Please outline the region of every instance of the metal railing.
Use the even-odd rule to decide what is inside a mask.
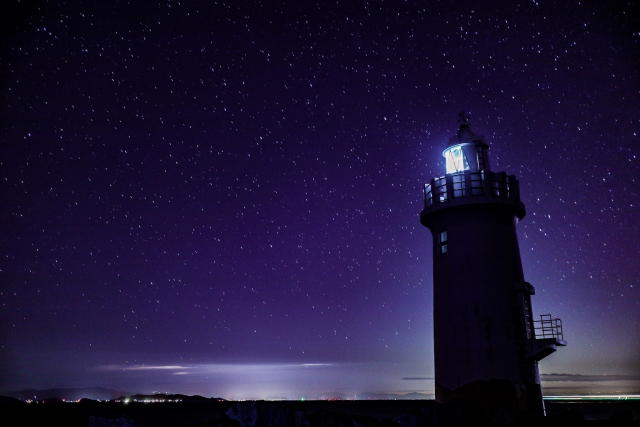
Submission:
[[[540,315],[540,320],[534,321],[534,327],[535,331],[536,339],[557,339],[563,341],[564,339],[563,337],[562,320],[549,314]]]
[[[425,185],[424,190],[424,203],[426,208],[435,204],[447,202],[449,200],[465,197],[481,196],[498,197],[519,201],[520,198],[518,180],[512,175],[507,175],[503,172],[498,173],[479,171],[477,172],[465,171],[439,177],[432,179],[430,183]]]

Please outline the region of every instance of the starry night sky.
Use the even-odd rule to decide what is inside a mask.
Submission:
[[[444,173],[443,148],[456,131],[459,111],[470,113],[472,129],[491,144],[492,169],[517,175],[528,214],[518,227],[525,278],[537,288],[532,301],[535,315],[550,313],[562,318],[568,345],[541,362],[545,390],[569,391],[640,392],[640,270],[639,27],[631,1],[578,2],[574,1],[474,2],[229,2],[21,1],[3,1],[0,70],[0,304],[0,389],[100,386],[132,391],[165,391],[235,398],[358,396],[375,393],[433,392],[433,368],[431,234],[419,222],[425,182]]]

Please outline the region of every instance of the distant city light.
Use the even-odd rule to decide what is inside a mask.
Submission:
[[[545,396],[543,400],[554,401],[601,401],[624,400],[640,400],[640,395],[570,395],[564,396],[558,395],[560,396]]]

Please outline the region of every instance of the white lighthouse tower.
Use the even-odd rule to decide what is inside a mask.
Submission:
[[[456,136],[452,137],[443,153],[446,160],[446,175],[432,179],[424,188],[424,208],[420,215],[421,223],[430,229],[433,239],[434,319],[435,377],[436,401],[445,403],[455,399],[476,400],[488,416],[502,411],[544,413],[538,366],[538,361],[555,351],[558,346],[564,346],[561,320],[549,315],[543,315],[535,322],[532,316],[531,298],[536,289],[524,279],[515,225],[525,216],[525,205],[520,201],[519,184],[515,177],[504,172],[491,172],[488,147],[484,137],[474,134],[465,115],[461,114],[461,124]]]

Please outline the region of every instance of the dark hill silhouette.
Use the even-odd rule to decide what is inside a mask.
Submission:
[[[17,398],[13,397],[5,396],[0,395],[0,404],[26,404],[26,402]]]
[[[85,398],[95,400],[112,400],[124,395],[133,394],[129,392],[118,391],[101,387],[87,387],[85,388],[57,388],[40,390],[32,389],[28,389],[16,391],[8,391],[0,392],[0,395],[25,400],[45,400],[54,398],[63,399],[69,401],[76,401]]]
[[[145,400],[159,400],[168,401],[193,402],[207,402],[216,401],[221,402],[226,401],[225,399],[212,397],[213,398],[209,398],[198,395],[170,394],[165,394],[159,393],[157,394],[137,394],[129,396],[122,396],[117,399],[121,401],[126,399],[142,401]]]

